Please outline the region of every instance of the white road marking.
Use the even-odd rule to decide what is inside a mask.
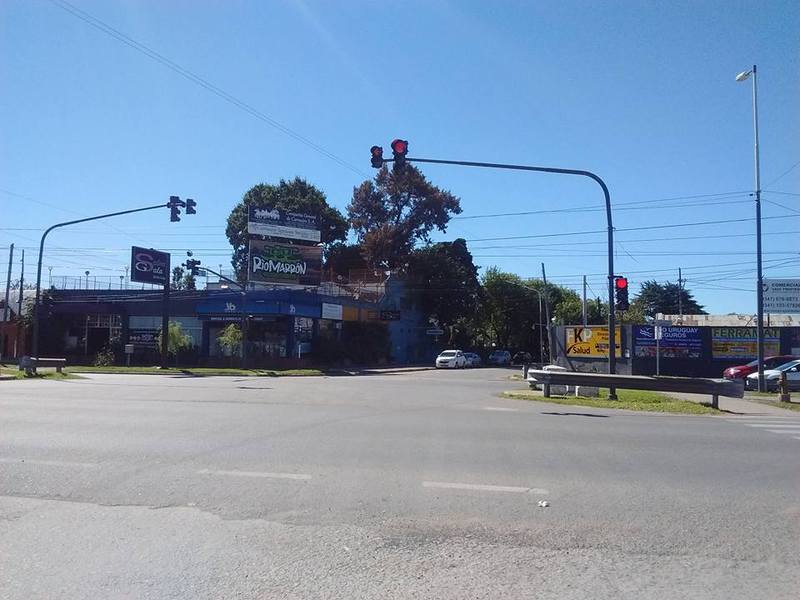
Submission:
[[[220,470],[201,469],[196,472],[202,474],[259,478],[284,479],[297,480],[309,480],[313,477],[309,474],[289,473],[263,472],[254,471]]]
[[[479,484],[459,483],[422,481],[422,486],[426,488],[453,489],[463,490],[482,491],[496,492],[517,493],[547,494],[549,493],[546,489],[523,487]]]
[[[763,431],[766,431],[778,434],[793,434],[798,432],[796,431],[786,430],[768,429],[767,429]]]
[[[751,427],[758,428],[767,428],[771,427],[776,428],[789,428],[800,429],[800,423],[794,424],[770,423],[747,423],[746,425]]]
[[[0,459],[0,463],[24,465],[28,464],[32,465],[53,466],[88,468],[93,468],[99,466],[94,463],[54,460],[18,458],[9,458],[5,457]]]
[[[483,407],[483,410],[492,411],[513,412],[518,412],[518,409],[513,408],[501,407]]]

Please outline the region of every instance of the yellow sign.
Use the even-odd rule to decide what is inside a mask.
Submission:
[[[608,327],[571,327],[566,329],[566,352],[567,356],[578,357],[608,357],[609,345]],[[615,354],[619,357],[621,349],[621,337],[620,328],[615,329],[615,346],[616,350]]]

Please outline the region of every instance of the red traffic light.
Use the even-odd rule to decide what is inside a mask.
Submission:
[[[400,139],[394,139],[391,144],[391,148],[394,154],[406,155],[408,149],[408,141]]]
[[[628,282],[627,278],[623,277],[618,277],[616,278],[615,279],[615,284],[616,288],[621,290],[623,289],[627,289],[628,287]]]
[[[383,157],[383,148],[376,145],[371,147],[370,151],[371,153],[371,163],[372,167],[377,168],[382,168],[384,160]]]

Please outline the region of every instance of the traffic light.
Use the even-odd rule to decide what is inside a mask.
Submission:
[[[618,311],[625,311],[629,309],[628,284],[627,278],[619,276],[620,277],[615,277],[615,283],[616,301],[615,306]]]
[[[180,222],[180,207],[186,206],[186,204],[180,200],[179,196],[170,196],[170,199],[168,203],[171,212],[170,219],[171,222]]]
[[[402,167],[405,163],[406,159],[406,155],[408,151],[408,141],[400,139],[396,139],[392,141],[391,146],[393,153],[395,164],[398,167]]]
[[[200,270],[199,266],[201,263],[201,261],[194,259],[187,259],[185,265],[187,269],[191,274],[193,276],[197,276],[200,274]]]
[[[372,146],[370,150],[371,154],[371,166],[375,168],[382,168],[384,163],[383,154],[383,148],[379,146]]]
[[[192,199],[188,199],[185,201],[186,213],[187,215],[194,214],[196,214],[196,209],[195,209],[197,202]]]

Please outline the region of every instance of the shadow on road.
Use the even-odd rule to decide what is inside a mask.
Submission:
[[[609,418],[611,415],[604,415],[587,413],[567,412],[542,412],[541,414],[547,415],[558,416],[581,416],[586,417],[605,418]]]

